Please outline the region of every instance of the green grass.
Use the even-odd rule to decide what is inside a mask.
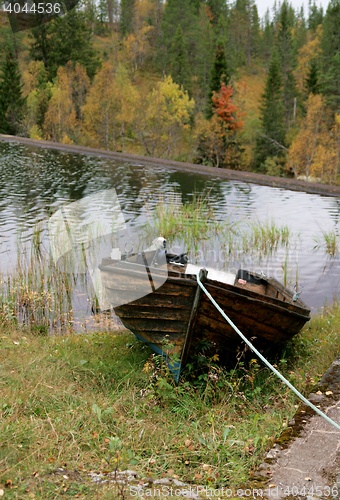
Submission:
[[[296,410],[297,398],[257,361],[253,360],[248,368],[240,364],[236,370],[227,372],[210,360],[207,370],[196,373],[192,365],[176,387],[160,359],[151,355],[150,351],[127,333],[108,333],[51,337],[33,334],[3,321],[0,331],[0,484],[6,498],[33,498],[46,499],[64,497],[89,498],[130,498],[127,489],[123,491],[111,484],[97,485],[92,482],[89,473],[133,469],[143,478],[176,477],[191,484],[236,488],[245,484],[258,464]],[[340,341],[339,323],[340,311],[332,308],[327,314],[312,321],[287,349],[286,353],[277,364],[290,381],[306,394],[329,366],[339,351]]]

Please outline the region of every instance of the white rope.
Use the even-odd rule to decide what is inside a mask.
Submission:
[[[207,296],[216,308],[235,331],[241,338],[269,369],[289,387],[302,401],[323,418],[330,424],[334,426],[340,432],[340,425],[332,420],[324,413],[301,394],[280,372],[262,355],[242,333],[231,320],[222,309],[207,290],[202,283],[197,274],[197,282],[203,291]]]

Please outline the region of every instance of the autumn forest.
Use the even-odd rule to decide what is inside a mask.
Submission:
[[[298,177],[335,184],[340,182],[340,0],[331,0],[326,11],[310,0],[308,12],[295,10],[287,0],[277,3],[260,19],[255,0],[81,0],[76,7],[50,21],[25,30],[13,31],[5,12],[1,12],[0,41],[0,133],[9,134],[170,159],[239,170],[248,170],[272,175]]]

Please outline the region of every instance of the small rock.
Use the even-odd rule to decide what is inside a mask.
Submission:
[[[266,458],[266,459],[271,460],[275,460],[280,454],[281,450],[280,446],[276,445],[267,453]]]
[[[326,388],[325,387],[329,390],[335,391],[339,390],[340,386],[340,357],[334,361],[330,367],[326,372],[322,378],[319,384],[322,388]]]
[[[325,395],[323,393],[319,393],[321,391],[317,391],[319,392],[317,393],[311,393],[308,398],[311,403],[316,404],[322,403],[325,399]]]
[[[265,469],[263,468],[257,470],[254,475],[254,479],[260,479],[264,478],[268,479],[269,475],[270,477],[271,472],[266,465]],[[261,465],[265,465],[267,464],[263,464]]]

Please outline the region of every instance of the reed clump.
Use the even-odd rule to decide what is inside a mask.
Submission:
[[[248,241],[243,250],[245,252],[253,248],[264,254],[269,255],[274,253],[278,250],[279,246],[288,247],[291,234],[287,225],[279,226],[273,221],[269,221],[261,222],[257,221],[257,222],[250,224],[250,231]]]
[[[283,251],[287,253],[292,242],[292,235],[288,225],[279,225],[272,221],[251,221],[247,222],[239,221],[235,222],[229,217],[223,220],[218,219],[207,195],[194,196],[190,203],[183,203],[179,195],[172,193],[167,199],[163,198],[159,199],[155,207],[149,211],[148,219],[144,226],[145,241],[148,241],[157,236],[162,235],[167,239],[170,246],[177,246],[188,252],[190,260],[195,261],[195,254],[203,254],[198,249],[204,249],[208,254],[210,246],[213,250],[220,249],[233,260],[245,255],[259,261],[264,258],[274,256],[277,251]]]
[[[226,222],[219,222],[216,217],[213,207],[210,205],[208,196],[202,195],[194,195],[191,202],[183,203],[179,194],[173,192],[166,198],[163,197],[159,199],[154,208],[149,210],[148,219],[143,228],[146,241],[161,235],[167,239],[171,245],[181,243],[189,252],[192,248],[197,247],[198,242],[206,240],[226,227]]]
[[[339,252],[339,239],[338,235],[335,230],[330,230],[330,231],[322,233],[322,237],[314,237],[316,243],[314,249],[314,250],[318,250],[323,249],[326,255],[327,255],[331,258],[335,258],[335,257]]]
[[[65,333],[72,330],[73,313],[72,302],[72,296],[77,276],[62,271],[53,261],[50,253],[47,249],[43,233],[38,227],[34,232],[28,245],[19,242],[17,253],[17,266],[12,272],[0,275],[0,319],[4,321],[10,320],[17,325],[23,325],[27,328],[39,332]]]

